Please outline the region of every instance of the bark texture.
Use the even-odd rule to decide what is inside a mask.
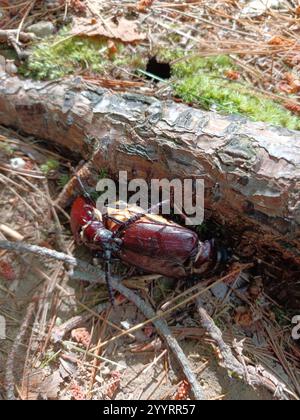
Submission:
[[[94,169],[108,168],[113,175],[124,169],[132,176],[146,179],[157,178],[191,177],[204,179],[206,190],[206,207],[215,217],[249,238],[249,242],[273,247],[295,262],[300,263],[300,133],[259,123],[251,122],[244,118],[233,116],[226,116],[204,111],[171,101],[163,101],[150,97],[128,93],[117,93],[84,83],[80,78],[56,82],[36,82],[9,77],[3,73],[0,77],[0,124],[19,129],[23,132],[61,145],[80,154],[87,160],[91,158]]]

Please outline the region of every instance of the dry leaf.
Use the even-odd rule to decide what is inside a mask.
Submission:
[[[295,44],[295,41],[292,40],[288,38],[281,36],[273,36],[268,42],[269,45],[280,46],[291,46]]]
[[[107,45],[108,49],[108,55],[110,59],[114,57],[118,50],[114,42],[115,41],[109,40],[108,41]]]
[[[70,3],[70,8],[76,13],[81,13],[79,14],[85,13],[87,9],[86,5],[83,0],[71,0]]]
[[[112,399],[120,387],[120,381],[121,375],[119,371],[115,371],[111,372],[111,379],[108,388],[106,392],[106,396],[111,399]]]
[[[140,12],[144,13],[148,11],[147,9],[152,6],[152,5],[154,2],[154,0],[141,0],[137,3],[136,8],[138,12]]]
[[[292,102],[288,102],[288,101],[283,104],[285,108],[294,113],[298,115],[300,115],[300,105],[296,104]]]
[[[60,385],[63,381],[58,370],[46,378],[43,372],[27,372],[27,378],[24,383],[25,383],[26,389],[22,393],[22,398],[26,400],[36,400],[40,398],[47,400],[53,400],[57,399],[58,394]]]
[[[57,370],[51,375],[46,378],[43,382],[40,389],[40,393],[44,399],[54,400],[58,398],[57,397],[59,391],[59,387],[63,380],[60,375],[59,370]]]
[[[288,94],[290,93],[290,88],[289,84],[283,81],[279,82],[276,86],[277,90]]]
[[[284,80],[286,80],[286,82],[290,85],[292,85],[295,79],[295,77],[292,73],[288,73],[288,72],[284,74]]]
[[[189,396],[190,388],[191,388],[189,383],[185,380],[181,381],[177,390],[177,392],[173,399],[176,400],[187,400]]]
[[[85,400],[85,394],[81,387],[75,381],[71,383],[70,390],[72,397],[76,400]]]
[[[286,57],[284,60],[285,63],[291,67],[292,67],[296,66],[300,64],[300,54],[295,54],[294,56],[290,57]]]
[[[253,323],[253,317],[249,309],[243,306],[241,306],[236,309],[236,313],[234,319],[235,319],[235,323],[241,326],[242,327],[250,327]]]
[[[77,367],[75,364],[62,358],[60,358],[60,364],[59,369],[60,375],[64,380],[70,376],[72,376],[76,373]]]
[[[16,279],[16,275],[11,263],[8,261],[0,261],[0,277],[1,277],[8,281],[12,281]]]
[[[87,329],[83,327],[84,328],[79,328],[72,330],[71,335],[71,336],[76,342],[81,344],[84,345],[85,348],[88,348],[90,343],[91,338],[90,334],[87,330]]]
[[[298,93],[300,90],[300,80],[296,78],[295,74],[289,73],[285,73],[284,76],[283,80],[277,84],[277,89],[281,91],[289,94]]]
[[[78,35],[94,37],[104,37],[119,40],[125,43],[133,43],[144,40],[147,36],[144,34],[139,32],[137,24],[133,21],[127,19],[123,17],[119,20],[117,24],[110,20],[103,23],[99,20],[91,19],[87,18],[75,17],[73,20],[73,27],[71,33],[74,35]]]
[[[226,72],[225,70],[225,75],[228,79],[233,80],[238,80],[240,77],[240,73],[237,72],[232,70],[227,70]]]

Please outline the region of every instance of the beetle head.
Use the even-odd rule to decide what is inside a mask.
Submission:
[[[114,233],[109,230],[103,227],[104,228],[100,227],[102,228],[97,229],[96,235],[94,237],[94,242],[105,252],[117,252],[119,251],[122,244],[122,240],[117,238],[114,238]]]

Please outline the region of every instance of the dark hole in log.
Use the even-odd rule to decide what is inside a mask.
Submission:
[[[169,63],[159,62],[156,57],[151,57],[148,62],[146,68],[146,72],[154,75],[161,79],[169,79],[171,76],[171,67]],[[152,79],[151,75],[147,76],[148,79]]]

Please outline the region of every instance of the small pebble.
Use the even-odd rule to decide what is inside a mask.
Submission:
[[[5,340],[6,338],[6,320],[1,314],[0,316],[0,340]]]
[[[23,169],[25,167],[26,163],[22,158],[12,158],[10,161],[10,166],[11,164],[12,169],[17,170]]]
[[[0,56],[0,73],[3,73],[1,72],[5,73],[6,61],[5,57],[1,55]]]
[[[34,33],[37,37],[42,38],[44,38],[51,35],[55,32],[55,27],[52,22],[48,21],[42,21],[37,23],[36,23],[26,28],[26,32]]]
[[[211,288],[211,291],[216,298],[221,301],[225,298],[229,290],[228,286],[224,283],[219,283]]]
[[[14,62],[14,60],[6,60],[6,64],[5,69],[6,73],[7,73],[12,76],[17,74],[18,73],[18,69]]]

